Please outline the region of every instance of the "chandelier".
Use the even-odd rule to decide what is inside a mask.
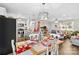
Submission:
[[[47,20],[48,18],[49,13],[48,12],[44,10],[44,6],[45,8],[46,3],[42,3],[42,8],[43,6],[42,11],[39,12],[38,18],[41,20]]]

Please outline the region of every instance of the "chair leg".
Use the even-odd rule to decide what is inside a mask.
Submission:
[[[49,54],[48,47],[47,45],[47,56]]]
[[[59,55],[59,45],[57,45],[57,55]]]

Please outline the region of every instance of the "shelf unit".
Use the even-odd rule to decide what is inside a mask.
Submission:
[[[27,28],[28,26],[27,27],[27,23],[26,19],[22,18],[18,18],[16,22],[16,31],[17,39],[20,37],[25,37]]]

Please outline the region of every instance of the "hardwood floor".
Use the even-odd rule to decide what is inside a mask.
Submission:
[[[77,46],[72,46],[72,45],[69,39],[65,40],[65,42],[61,45],[60,46],[59,51],[59,55],[79,55],[79,47]]]

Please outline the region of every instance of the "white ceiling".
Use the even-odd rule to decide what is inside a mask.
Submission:
[[[74,18],[79,18],[79,4],[77,3],[46,3],[46,5],[44,6],[40,3],[0,3],[0,7],[5,7],[6,8],[8,13],[21,14],[27,16],[31,16],[35,15],[35,17],[38,17],[38,13],[44,10],[45,11],[49,12],[49,17],[51,18],[55,17],[53,18],[67,18],[65,17]]]

